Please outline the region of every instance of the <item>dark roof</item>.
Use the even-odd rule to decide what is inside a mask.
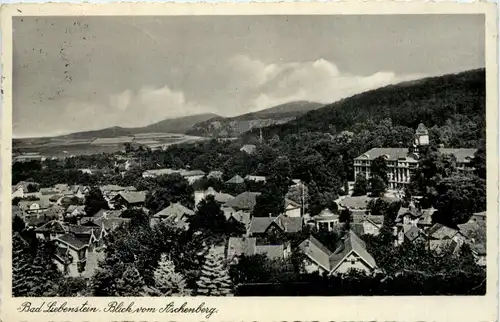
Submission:
[[[404,234],[407,239],[412,242],[420,236],[420,229],[417,227],[413,225],[404,225],[403,228]]]
[[[233,199],[227,202],[225,205],[233,208],[237,210],[247,210],[252,211],[256,204],[256,199],[260,194],[260,192],[248,192],[248,191],[240,194]]]
[[[355,160],[372,160],[376,158],[382,156],[386,156],[387,160],[395,161],[401,158],[411,162],[417,162],[413,157],[409,156],[408,148],[374,148],[370,150],[355,158]],[[440,148],[439,151],[443,154],[453,154],[456,158],[458,162],[466,162],[470,160],[474,155],[477,149],[461,148]]]
[[[101,218],[96,219],[92,222],[108,231],[113,230],[125,223],[130,222],[131,218],[105,218],[101,217]]]
[[[247,226],[250,224],[251,220],[251,218],[250,213],[242,211],[237,211],[237,212],[230,214],[225,213],[227,219],[233,218],[235,220]]]
[[[86,242],[70,234],[66,234],[59,237],[55,239],[60,241],[64,244],[70,247],[78,250],[88,246],[88,242]]]
[[[299,245],[299,249],[301,249],[303,253],[320,266],[327,271],[331,271],[330,258],[333,254],[330,250],[314,237],[310,236],[309,238],[305,240]]]
[[[251,220],[249,231],[251,233],[264,233],[272,222],[277,218],[275,217],[253,217]]]
[[[298,217],[289,217],[283,215],[276,217],[254,217],[251,219],[249,231],[251,233],[264,233],[273,222],[281,229],[285,232],[291,232],[289,233],[298,232],[302,230],[302,218]]]

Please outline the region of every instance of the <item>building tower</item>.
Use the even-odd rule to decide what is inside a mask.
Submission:
[[[418,125],[418,127],[415,134],[415,145],[420,148],[421,147],[429,145],[429,134],[427,129],[422,122]]]

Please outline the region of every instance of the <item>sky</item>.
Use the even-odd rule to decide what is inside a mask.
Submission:
[[[264,109],[295,100],[309,100],[326,104],[368,90],[404,81],[485,67],[485,50],[484,17],[480,15],[417,15],[361,16],[331,15],[327,16],[258,16],[64,17],[14,17],[13,25],[13,137],[29,137],[50,136],[114,126],[133,127],[143,126],[166,119],[204,113],[232,116]]]

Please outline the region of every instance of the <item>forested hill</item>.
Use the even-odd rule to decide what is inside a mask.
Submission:
[[[325,104],[307,101],[294,101],[276,106],[260,111],[227,118],[220,117],[214,118],[200,122],[194,125],[186,134],[190,135],[212,137],[235,137],[240,135],[245,132],[258,128],[272,125],[281,124],[291,121],[309,111],[321,108]]]
[[[389,118],[394,126],[404,126],[415,129],[422,121],[428,128],[448,126],[454,128],[465,128],[475,133],[468,133],[473,141],[484,137],[485,121],[485,69],[478,69],[465,72],[437,77],[427,78],[416,81],[402,83],[381,88],[362,93],[309,112],[285,124],[273,125],[263,129],[264,136],[270,138],[276,134],[280,137],[301,132],[339,132],[343,130],[351,130],[355,124],[364,123],[371,121],[376,123]],[[244,134],[245,140],[258,134],[249,132]],[[455,145],[460,142],[454,142],[450,145]]]

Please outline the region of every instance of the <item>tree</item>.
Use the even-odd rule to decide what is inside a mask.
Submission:
[[[344,224],[345,231],[350,229],[350,224],[352,221],[352,212],[350,209],[346,208],[347,209],[342,209],[339,215],[339,222]]]
[[[101,191],[98,187],[92,187],[86,196],[85,201],[85,211],[88,216],[92,216],[98,212],[102,209],[109,209],[109,207],[108,203],[105,199]]]
[[[12,252],[12,290],[13,296],[18,297],[26,296],[30,289],[30,285],[28,282],[28,276],[32,275],[31,271],[30,262],[30,257],[27,251],[27,244],[21,236],[17,233],[13,233]]]
[[[197,282],[197,295],[206,296],[228,296],[232,295],[232,282],[226,267],[224,267],[222,255],[216,252],[215,248],[213,246],[209,251],[205,258],[205,262],[202,267],[201,274]]]
[[[115,296],[129,297],[138,296],[144,296],[144,289],[145,285],[144,281],[142,277],[137,269],[134,264],[127,264],[122,278],[118,280],[117,284],[117,288]]]
[[[372,161],[370,166],[371,176],[373,177],[377,176],[381,178],[385,184],[386,186],[389,182],[387,173],[388,171],[387,163],[384,156],[379,156]]]
[[[39,296],[53,296],[57,294],[57,282],[62,276],[53,261],[53,254],[55,250],[55,245],[51,242],[40,242],[37,247],[36,254],[31,265],[31,273],[27,278],[28,284],[30,285],[30,289],[27,296],[41,297]]]
[[[16,214],[13,218],[12,223],[12,231],[15,232],[20,233],[20,234],[24,231],[25,227],[25,224],[23,220],[17,215]]]
[[[252,215],[258,217],[266,217],[270,215],[274,216],[278,216],[284,212],[284,194],[282,189],[274,183],[270,182],[267,182],[264,187],[260,195],[256,196],[256,204],[253,210]]]
[[[290,160],[286,157],[280,156],[272,163],[270,168],[269,175],[267,181],[275,184],[282,192],[284,195],[287,191],[292,179],[292,172]]]
[[[474,155],[472,162],[471,166],[475,168],[475,173],[478,177],[482,179],[486,179],[486,150],[485,141],[484,139],[479,142],[479,146],[477,150]]]
[[[156,180],[157,189],[147,195],[145,203],[145,206],[152,211],[156,212],[168,207],[170,203],[179,202],[190,209],[194,208],[194,190],[187,180],[177,173],[175,174],[159,176]]]
[[[163,296],[182,295],[189,295],[186,282],[183,276],[179,273],[176,270],[174,263],[168,259],[168,256],[164,253],[161,258],[158,266],[154,272],[154,276],[155,284],[156,288],[161,291]]]
[[[393,227],[398,213],[401,206],[401,201],[389,201],[383,198],[378,198],[370,200],[367,206],[368,210],[369,210],[371,215],[376,216],[383,216],[384,220],[383,225],[387,227]]]
[[[370,185],[371,195],[375,197],[379,197],[383,195],[385,193],[386,189],[386,184],[383,179],[379,176],[377,175],[373,175],[370,180]]]
[[[359,173],[356,177],[356,178],[353,191],[352,196],[359,196],[366,195],[367,193],[367,187],[368,183],[364,174],[365,173]]]
[[[221,236],[229,232],[227,230],[228,227],[226,218],[219,204],[215,200],[214,196],[210,195],[205,198],[206,199],[201,200],[194,215],[189,218],[189,230],[193,232],[201,231],[204,235]]]
[[[438,185],[436,190],[438,195],[436,203],[436,221],[441,223],[454,225],[464,223],[468,221],[474,212],[480,212],[486,210],[486,181],[475,176],[457,174],[442,180]]]

